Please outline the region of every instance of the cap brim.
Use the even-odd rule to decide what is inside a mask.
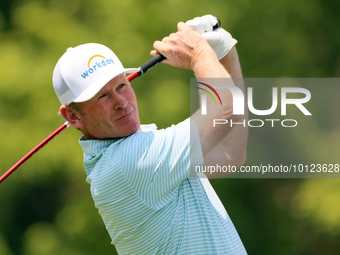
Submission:
[[[94,97],[108,82],[117,76],[123,73],[128,73],[139,72],[140,70],[140,68],[128,68],[118,72],[110,73],[102,77],[93,83],[75,99],[74,98],[73,102],[82,102],[87,101]]]

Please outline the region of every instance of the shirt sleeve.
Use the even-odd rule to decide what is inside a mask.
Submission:
[[[183,180],[189,177],[191,173],[193,174],[195,170],[195,166],[203,165],[203,157],[198,130],[196,125],[191,119],[188,119],[178,124],[162,130],[144,131],[139,132],[124,141],[122,145],[121,156],[122,170],[128,182],[138,195],[150,206],[156,208],[160,208],[166,205],[177,193]]]

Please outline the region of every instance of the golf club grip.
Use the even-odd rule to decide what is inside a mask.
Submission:
[[[215,16],[216,20],[217,18],[217,23],[213,26],[213,30],[214,30],[220,27],[221,25],[221,23],[218,17]]]
[[[143,65],[140,66],[141,70],[139,72],[141,76],[143,74],[158,64],[163,60],[166,59],[163,55],[159,54],[157,55],[143,64]]]
[[[142,69],[139,72],[139,76],[142,75],[149,70],[158,64],[165,59],[166,59],[163,55],[159,54],[157,55],[139,67]],[[221,26],[221,23],[218,17],[214,17],[217,19],[217,23],[213,26],[213,31]]]

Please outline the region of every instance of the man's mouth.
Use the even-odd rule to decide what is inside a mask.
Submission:
[[[116,121],[121,120],[130,116],[133,111],[133,110],[128,113],[122,116],[115,120]]]

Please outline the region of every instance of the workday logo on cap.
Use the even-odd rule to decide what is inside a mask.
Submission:
[[[85,79],[91,74],[92,74],[96,71],[108,65],[113,64],[114,66],[114,61],[112,58],[106,59],[106,57],[96,54],[98,55],[93,55],[88,61],[87,68],[88,66],[88,70],[87,70],[80,75]],[[94,61],[91,60],[95,59],[95,61]],[[91,61],[93,62],[92,64]]]

